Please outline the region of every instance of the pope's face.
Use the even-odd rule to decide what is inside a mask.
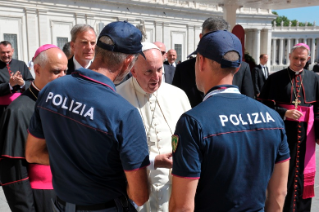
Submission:
[[[140,55],[132,70],[132,74],[136,79],[140,86],[145,92],[150,93],[150,94],[155,92],[160,87],[162,80],[162,56],[160,51],[156,49],[145,50],[144,53],[146,59]]]
[[[301,71],[306,64],[306,62],[311,58],[308,55],[308,51],[306,49],[302,48],[297,48],[293,50],[289,55],[290,62],[290,66],[289,66],[293,71],[297,72]]]

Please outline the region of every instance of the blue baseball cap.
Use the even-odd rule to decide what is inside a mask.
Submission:
[[[209,32],[202,37],[199,43],[196,51],[191,54],[196,54],[198,53],[207,58],[215,61],[221,64],[221,68],[239,67],[242,61],[242,46],[240,40],[233,34],[225,30],[219,30],[217,31]],[[232,51],[236,51],[239,55],[239,59],[236,61],[230,61],[223,58],[226,53],[230,52]]]
[[[125,21],[119,21],[117,22],[113,22],[105,26],[101,32],[98,38],[97,44],[96,45],[103,49],[114,52],[118,52],[128,54],[136,54],[138,53],[145,57],[142,51],[142,46],[141,42],[142,38],[142,34],[140,30],[138,29],[133,25]],[[102,36],[106,36],[110,37],[114,44],[115,45],[112,45],[106,44],[98,40],[102,37]]]

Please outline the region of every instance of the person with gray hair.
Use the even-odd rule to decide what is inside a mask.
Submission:
[[[71,74],[74,70],[76,70],[80,68],[88,68],[92,62],[92,61],[94,57],[94,51],[96,43],[96,34],[94,28],[89,25],[85,24],[76,24],[71,30],[71,40],[70,45],[73,52],[74,56],[68,60],[68,69],[67,74]]]
[[[25,142],[27,138],[29,122],[35,109],[35,103],[38,97],[39,91],[49,82],[65,75],[67,67],[67,59],[63,52],[55,45],[47,44],[38,48],[33,58],[35,78],[28,89],[19,97],[9,105],[0,122],[0,151],[1,155],[0,162],[0,177],[4,193],[10,209],[15,212],[21,211],[22,212],[51,212],[50,201],[55,195],[52,184],[52,176],[50,166],[35,164],[28,164],[25,158]]]
[[[315,156],[316,150],[316,143],[319,144],[319,81],[318,77],[315,73],[304,68],[305,64],[310,58],[310,49],[308,45],[304,43],[297,43],[291,50],[289,57],[290,62],[289,67],[270,75],[266,81],[260,93],[259,100],[278,112],[284,121],[291,155],[291,161],[289,171],[288,186],[288,193],[285,201],[284,212],[297,211],[295,212],[311,211],[311,203],[314,196],[314,186],[316,167]]]
[[[203,93],[198,90],[196,86],[195,79],[195,69],[194,69],[196,58],[192,58],[181,63],[176,66],[175,74],[173,80],[172,84],[180,88],[185,92],[189,99],[192,107],[194,107],[203,101]],[[242,94],[246,95],[253,98],[254,96],[254,90],[252,78],[249,65],[243,61],[239,70],[236,74],[233,79],[233,84],[237,85]],[[213,31],[220,30],[229,30],[229,25],[223,18],[219,17],[211,17],[206,19],[202,25],[202,31],[199,35],[200,40],[205,34]]]
[[[117,87],[117,92],[138,109],[143,121],[144,129],[138,133],[146,133],[149,150],[151,164],[147,169],[151,188],[149,200],[142,206],[137,209],[141,212],[150,212],[157,211],[168,212],[168,203],[171,191],[171,176],[170,172],[173,161],[171,160],[172,150],[170,141],[178,119],[182,114],[190,109],[190,105],[186,95],[181,89],[163,82],[162,67],[162,55],[160,50],[154,43],[144,42],[142,50],[145,55],[146,59],[140,56],[131,71],[132,77]]]
[[[98,211],[102,212],[119,211],[136,211],[131,200],[141,207],[149,198],[149,189],[146,168],[150,163],[146,137],[142,120],[137,109],[130,104],[116,92],[114,83],[120,82],[130,70],[134,64],[138,54],[143,55],[141,42],[142,34],[136,27],[127,22],[118,21],[106,25],[99,35],[95,50],[95,58],[89,69],[81,68],[69,75],[54,81],[46,86],[41,93],[36,104],[36,110],[30,122],[29,133],[26,145],[26,158],[29,163],[50,164],[52,171],[54,189],[57,197],[53,204],[54,211]]]
[[[71,46],[71,42],[67,42],[63,47],[62,50],[65,54],[67,56],[68,60],[72,58],[74,54],[72,49]]]

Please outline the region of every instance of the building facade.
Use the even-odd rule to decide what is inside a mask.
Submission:
[[[272,30],[272,40],[271,56],[270,60],[272,69],[274,71],[280,70],[285,67],[289,66],[289,53],[292,47],[296,44],[302,42],[307,44],[310,48],[310,54],[311,58],[309,62],[310,64],[310,70],[312,70],[312,66],[317,62],[319,62],[319,48],[317,48],[319,43],[319,27],[314,25],[315,26],[294,26],[296,27],[288,26],[289,27],[282,26],[276,27],[275,24]]]
[[[56,0],[0,0],[0,40],[9,40],[13,44],[15,51],[14,57],[26,62],[31,60],[34,53],[39,46],[48,43],[54,44],[62,48],[63,45],[70,40],[70,30],[76,24],[86,23],[91,25],[97,33],[107,24],[114,21],[121,21],[125,20],[135,25],[141,24],[145,26],[147,36],[146,40],[151,42],[160,41],[164,43],[168,49],[176,49],[178,54],[178,60],[184,61],[188,55],[195,50],[199,41],[199,35],[201,31],[201,26],[204,20],[209,17],[218,16],[223,17],[223,7],[214,5],[198,3],[191,1],[165,0]],[[270,10],[266,9],[246,8],[237,9],[236,20],[237,24],[242,25],[246,33],[245,49],[259,64],[259,54],[264,53],[271,55],[275,52],[277,57],[268,63],[275,69],[283,64],[277,61],[286,61],[284,54],[285,50],[281,46],[281,42],[286,43],[286,41],[279,40],[288,38],[301,40],[301,38],[313,38],[317,39],[316,35],[312,36],[307,32],[314,34],[319,33],[319,29],[316,26],[309,31],[297,29],[296,35],[301,35],[292,37],[292,28],[286,30],[272,27],[272,22],[275,17]],[[272,50],[275,44],[276,50]]]

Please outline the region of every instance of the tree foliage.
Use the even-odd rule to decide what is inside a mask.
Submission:
[[[275,11],[271,12],[275,15],[277,15],[277,16],[276,20],[275,18],[276,26],[281,26],[281,22],[283,21],[283,26],[289,26],[289,22],[291,21],[291,26],[297,26],[297,22],[298,22],[296,19],[292,20],[289,19],[285,16],[279,16],[277,12]],[[304,22],[299,22],[299,26],[305,26],[306,23]],[[313,26],[313,23],[308,22],[307,25],[308,26]]]

